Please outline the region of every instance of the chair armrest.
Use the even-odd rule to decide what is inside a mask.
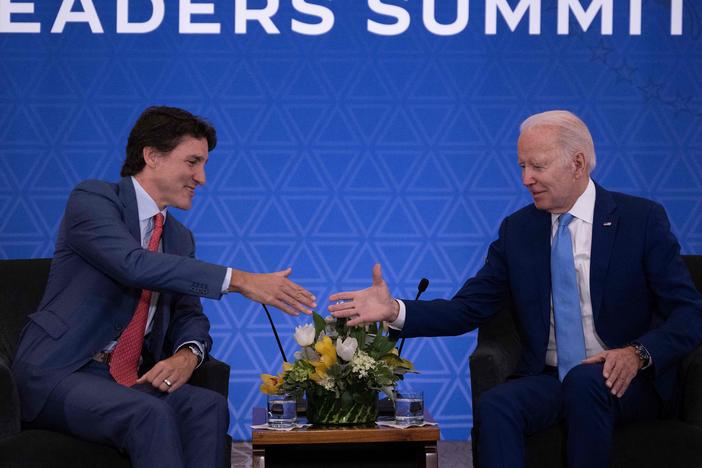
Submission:
[[[0,439],[14,435],[19,433],[21,425],[20,404],[18,392],[12,375],[9,367],[3,359],[0,359]]]
[[[218,360],[211,356],[208,356],[201,366],[196,369],[189,381],[190,384],[213,390],[228,398],[228,394],[230,371],[230,365]]]
[[[681,385],[680,418],[684,421],[697,426],[702,427],[702,346],[699,346],[686,357],[681,364],[679,372],[679,377]]]
[[[474,406],[480,395],[485,391],[505,381],[507,377],[514,373],[518,363],[519,355],[519,349],[512,349],[503,342],[498,342],[490,340],[482,340],[471,355],[469,360],[471,379],[471,389]]]

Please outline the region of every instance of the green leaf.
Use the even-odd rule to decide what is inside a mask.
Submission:
[[[368,325],[368,333],[372,335],[378,335],[378,327],[376,322],[373,322]]]
[[[320,315],[317,312],[313,311],[313,319],[315,327],[315,342],[318,338],[320,333],[325,329],[326,323],[324,318]]]

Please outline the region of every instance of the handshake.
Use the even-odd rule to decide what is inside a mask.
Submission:
[[[233,269],[228,292],[237,292],[253,301],[271,305],[291,315],[296,316],[300,313],[312,314],[311,308],[317,307],[316,298],[313,294],[287,278],[293,270],[289,268],[278,272],[261,274],[251,273]],[[384,321],[391,322],[395,321],[399,313],[399,303],[393,299],[383,278],[380,264],[375,264],[372,271],[372,283],[370,287],[361,290],[335,293],[329,297],[329,301],[335,303],[327,308],[334,317],[341,318],[350,318],[347,325],[352,326],[374,322]]]

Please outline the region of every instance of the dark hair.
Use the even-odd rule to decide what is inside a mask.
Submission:
[[[211,151],[217,144],[216,131],[213,126],[203,119],[179,108],[160,106],[148,108],[141,114],[130,133],[126,149],[126,157],[121,170],[122,177],[138,174],[144,167],[143,148],[152,147],[163,153],[171,152],[181,141],[184,136],[190,136],[198,139],[206,138],[208,143],[208,150]]]

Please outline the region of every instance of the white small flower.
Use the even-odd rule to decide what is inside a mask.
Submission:
[[[375,360],[363,351],[359,351],[354,357],[351,365],[352,367],[352,371],[362,378],[367,377],[370,371],[372,371],[375,366]]]
[[[294,335],[296,342],[302,347],[311,346],[314,342],[315,333],[315,329],[313,325],[309,324],[304,325],[296,327]]]
[[[348,362],[352,360],[357,349],[358,345],[357,339],[353,337],[348,337],[343,341],[339,338],[337,338],[336,343],[336,347],[337,355],[342,359]]]
[[[324,388],[329,391],[333,391],[335,388],[335,380],[329,377],[325,377],[327,378],[322,379],[320,383],[320,385]]]

